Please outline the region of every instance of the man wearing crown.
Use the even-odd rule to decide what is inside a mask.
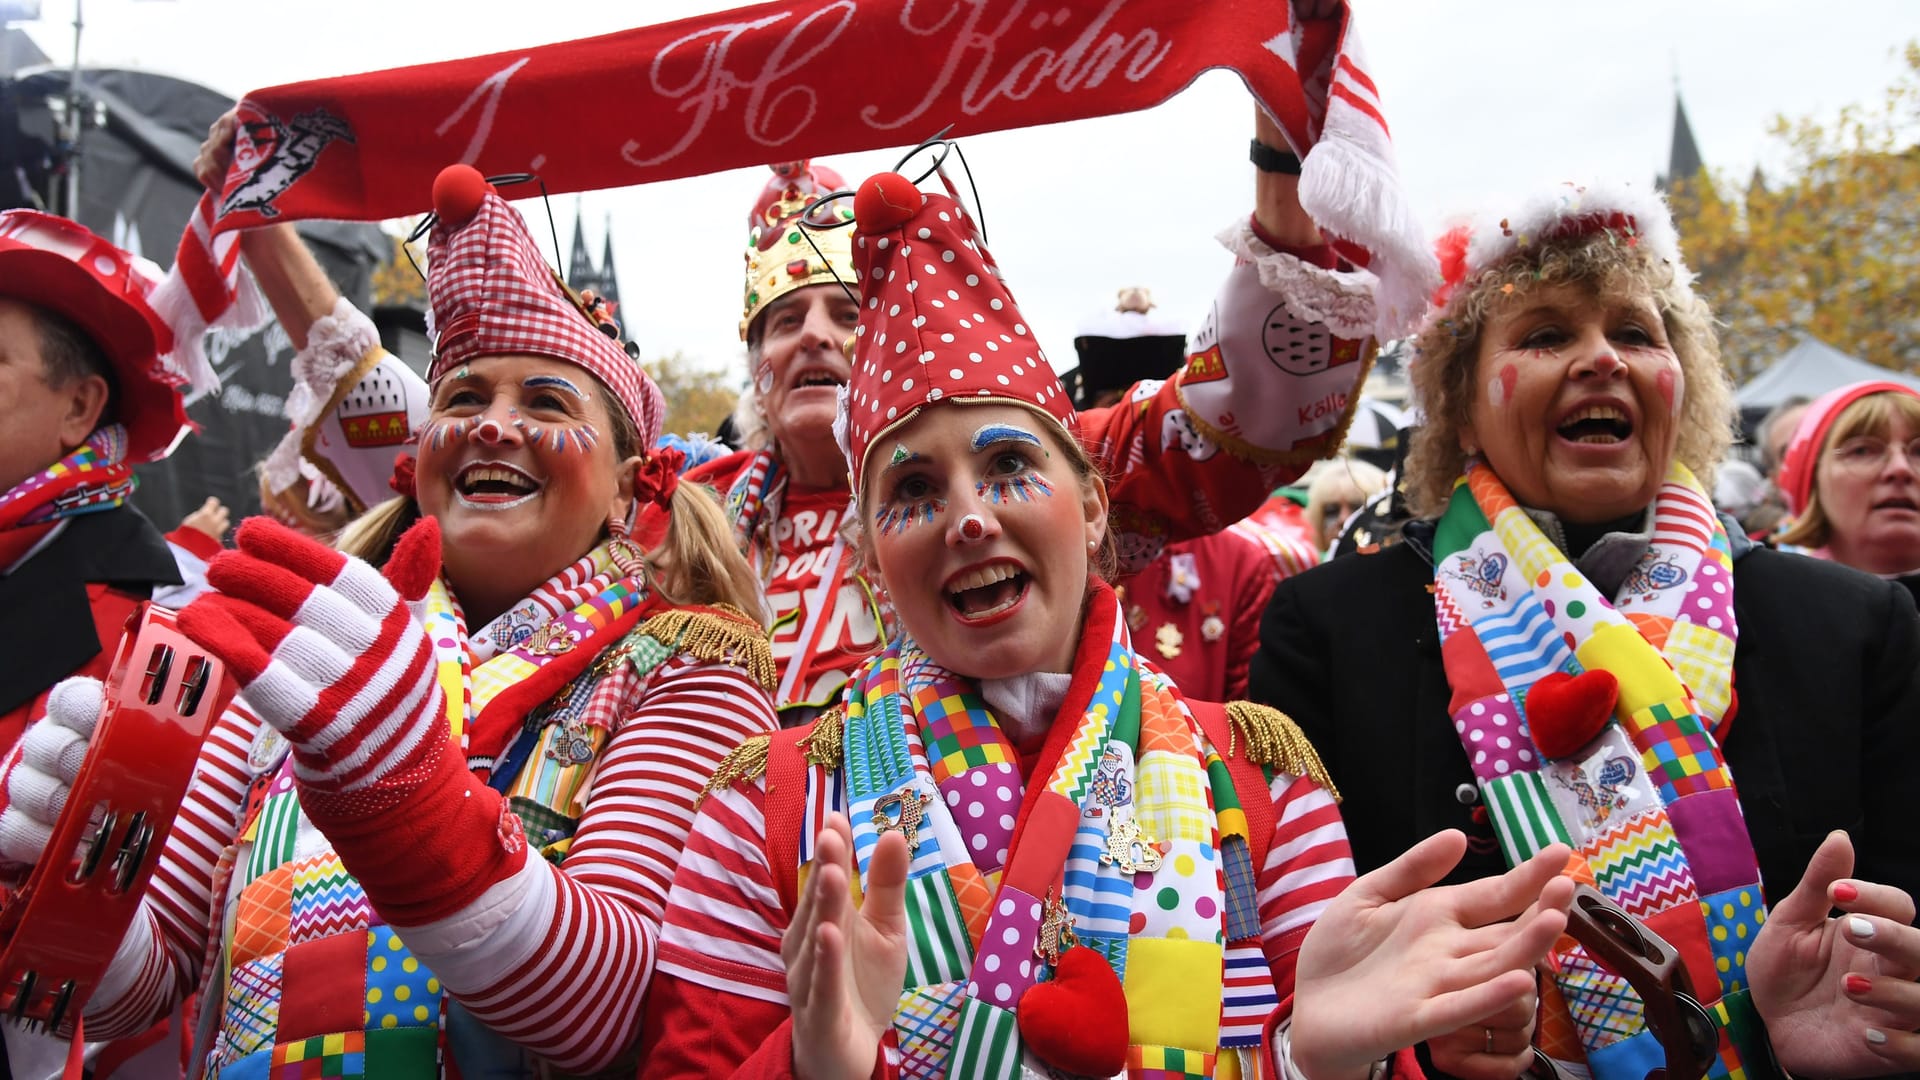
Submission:
[[[1257,507],[1268,493],[1338,446],[1374,348],[1371,274],[1345,265],[1298,202],[1298,165],[1278,128],[1256,108],[1256,140],[1270,152],[1257,174],[1255,211],[1221,236],[1237,259],[1179,373],[1148,392],[1123,394],[1116,405],[1079,412],[1076,432],[1114,479],[1114,517],[1122,574],[1147,566],[1168,542],[1217,532]],[[805,161],[778,165],[751,213],[741,337],[746,342],[752,382],[736,416],[749,447],[688,473],[723,493],[739,539],[765,580],[781,680],[775,699],[785,725],[799,724],[838,699],[849,673],[885,639],[885,598],[859,567],[839,525],[849,505],[847,470],[832,424],[850,374],[847,353],[863,304],[852,267],[851,199],[816,201],[846,186],[834,171]],[[1026,332],[989,343],[1037,366],[1049,363],[1032,335]],[[968,283],[955,281],[955,294],[931,302],[963,304]]]

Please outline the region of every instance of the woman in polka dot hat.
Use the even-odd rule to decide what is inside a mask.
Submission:
[[[1920,622],[1904,589],[1829,564],[1757,548],[1711,506],[1711,469],[1730,441],[1730,394],[1706,305],[1695,295],[1666,206],[1654,194],[1622,185],[1565,186],[1447,235],[1440,250],[1446,281],[1418,341],[1412,379],[1427,421],[1411,445],[1406,485],[1418,514],[1401,544],[1372,557],[1338,561],[1282,583],[1268,612],[1250,689],[1300,722],[1346,793],[1356,862],[1363,871],[1436,830],[1464,828],[1472,840],[1459,880],[1497,874],[1551,844],[1575,847],[1572,870],[1672,945],[1717,1030],[1714,1075],[1858,1076],[1920,1068],[1920,938],[1911,897],[1920,886],[1920,833],[1912,827],[1912,769],[1920,750]],[[1537,1045],[1600,1080],[1640,1079],[1665,1056],[1624,981],[1578,946],[1553,953]],[[1433,1044],[1430,1060],[1450,1073],[1490,1077],[1516,1044],[1518,1015],[1494,1014],[1456,1041]]]
[[[1531,968],[1565,924],[1564,850],[1550,851],[1501,880],[1458,890],[1424,890],[1459,857],[1459,836],[1439,838],[1383,872],[1354,883],[1335,793],[1313,749],[1285,716],[1264,708],[1192,701],[1137,651],[1104,570],[1112,566],[1107,486],[1076,433],[1071,405],[958,202],[883,173],[858,190],[854,249],[865,297],[839,426],[852,477],[862,552],[887,584],[902,632],[854,675],[840,710],[739,751],[701,809],[671,896],[650,1010],[648,1075],[949,1076],[1248,1076],[1284,1067],[1318,1080],[1414,1066],[1397,1050],[1533,996]],[[1472,927],[1518,917],[1511,931],[1494,937]]]
[[[182,611],[181,627],[223,659],[243,691],[206,739],[197,773],[137,918],[83,1016],[87,1039],[138,1034],[197,991],[201,1005],[190,1056],[196,1073],[239,1080],[272,1076],[523,1077],[597,1073],[632,1057],[664,899],[702,781],[743,737],[772,730],[773,669],[753,579],[711,494],[676,482],[676,463],[656,450],[664,402],[643,369],[595,325],[544,263],[520,215],[471,168],[453,166],[436,183],[427,288],[436,330],[430,405],[389,498],[349,527],[337,551],[261,517],[240,526],[236,549],[211,560],[208,593]],[[309,258],[261,265],[256,255],[298,241],[289,230],[248,240],[248,260],[275,282],[297,277],[314,313],[350,314]],[[322,363],[371,367],[388,358],[373,336],[301,326]],[[641,551],[626,526],[640,503],[667,509],[672,521],[660,550]]]

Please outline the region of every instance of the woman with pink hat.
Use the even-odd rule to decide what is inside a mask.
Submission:
[[[137,919],[83,1018],[88,1039],[139,1031],[197,990],[202,999],[191,1061],[205,1075],[528,1076],[603,1070],[632,1052],[664,900],[701,783],[741,739],[773,729],[772,671],[755,581],[710,494],[677,481],[677,460],[653,450],[665,408],[658,388],[546,267],[520,216],[469,167],[454,166],[435,183],[428,288],[436,343],[425,420],[391,479],[398,496],[371,507],[333,550],[263,518],[242,525],[236,550],[211,562],[211,593],[182,612],[181,626],[221,656],[243,692],[206,741],[199,770]],[[360,394],[333,442],[352,442],[369,424],[408,423],[392,406],[404,396],[362,384],[386,354],[339,318],[314,326],[304,367],[338,370],[343,395]],[[658,549],[644,552],[628,535],[639,505],[661,507],[671,522]],[[99,684],[68,684],[71,712],[99,709]]]
[[[1191,700],[1137,651],[1107,575],[1116,561],[1107,484],[1076,435],[1073,408],[960,205],[889,172],[866,181],[855,199],[854,259],[866,288],[836,429],[851,472],[862,557],[880,572],[903,632],[855,673],[840,707],[807,726],[743,745],[710,786],[672,890],[647,1022],[645,1076],[1258,1076],[1268,1053],[1317,1080],[1413,1066],[1399,1049],[1533,998],[1532,966],[1565,924],[1564,849],[1548,851],[1503,879],[1456,890],[1424,890],[1459,856],[1459,836],[1436,838],[1383,872],[1355,882],[1334,793],[1312,747],[1279,712]],[[1474,928],[1518,917],[1497,936]]]
[[[1882,577],[1897,578],[1911,590],[1916,586],[1910,575],[1920,570],[1920,391],[1898,382],[1871,381],[1840,387],[1815,400],[1803,413],[1783,458],[1779,484],[1788,501],[1791,524],[1779,535],[1780,542]]]

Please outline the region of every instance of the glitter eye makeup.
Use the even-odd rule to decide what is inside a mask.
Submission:
[[[1014,502],[1029,502],[1041,497],[1051,497],[1055,489],[1045,478],[1036,473],[1024,473],[1019,475],[997,478],[979,483],[976,488],[978,495],[996,505]]]
[[[576,384],[566,378],[555,375],[536,375],[528,377],[522,381],[523,388],[531,390],[550,388],[564,390],[584,401],[587,396]]]
[[[876,530],[881,535],[893,535],[914,524],[932,524],[936,514],[944,512],[948,506],[946,500],[938,498],[928,498],[902,506],[890,504],[879,509],[875,515]]]
[[[1022,444],[1044,449],[1041,439],[1035,434],[1027,430],[1016,426],[1004,424],[988,424],[978,429],[973,436],[971,446],[972,451],[977,454],[996,444],[1009,442]]]

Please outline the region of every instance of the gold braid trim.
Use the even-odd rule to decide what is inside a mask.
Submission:
[[[765,773],[768,760],[771,735],[762,734],[749,737],[724,757],[696,799],[696,809],[713,793],[744,781],[758,781]]]
[[[837,771],[845,755],[843,738],[845,715],[843,707],[836,706],[817,717],[810,732],[798,741],[798,747],[803,751],[806,762],[810,765]]]
[[[770,693],[778,686],[778,675],[766,631],[732,605],[717,604],[707,608],[677,608],[652,617],[640,626],[638,631],[665,645],[707,662],[721,662],[745,668],[749,675]]]
[[[1246,746],[1245,758],[1255,763],[1275,767],[1295,776],[1311,779],[1325,790],[1338,803],[1341,797],[1317,752],[1296,723],[1282,712],[1267,706],[1242,701],[1226,703],[1225,708],[1230,724],[1228,756],[1235,754],[1235,739],[1244,739]]]

